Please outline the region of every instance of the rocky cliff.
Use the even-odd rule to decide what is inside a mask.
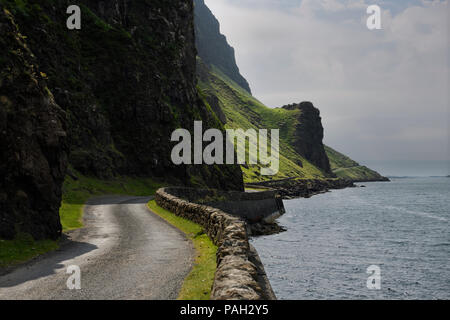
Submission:
[[[291,144],[297,152],[326,173],[331,174],[331,170],[329,160],[323,143],[324,133],[319,110],[313,106],[312,102],[301,102],[303,103],[283,106],[282,108],[288,110],[300,110],[298,124],[296,125],[294,133],[291,139]]]
[[[222,63],[224,59],[223,53],[231,50],[222,48],[228,46],[225,36],[221,35],[218,21],[207,7],[202,0],[196,0],[196,28],[198,52],[197,69],[200,87],[211,102],[217,115],[228,128],[259,129],[280,129],[280,173],[273,177],[261,177],[259,166],[242,166],[245,182],[259,182],[269,179],[280,180],[293,177],[313,180],[337,177],[354,181],[379,180],[387,180],[379,174],[356,163],[353,165],[343,159],[347,158],[340,153],[334,152],[323,144],[324,133],[319,110],[309,102],[304,102],[273,109],[269,108],[252,96],[247,86],[247,81],[243,82],[236,74],[237,66],[234,57],[228,56],[226,64]],[[300,189],[304,186],[301,181]]]
[[[194,10],[192,1],[79,0],[72,3],[80,6],[82,15],[81,30],[67,30],[67,1],[27,0],[20,1],[0,0],[1,11],[7,9],[17,25],[22,45],[33,59],[28,69],[12,56],[17,36],[1,31],[0,36],[2,43],[2,77],[0,81],[2,96],[1,124],[8,123],[7,136],[1,150],[12,144],[17,135],[12,129],[22,130],[23,137],[36,137],[36,149],[32,138],[14,146],[22,151],[28,149],[37,158],[46,159],[47,163],[34,160],[24,164],[20,153],[12,149],[3,154],[0,199],[3,216],[12,217],[16,212],[25,220],[25,210],[8,209],[11,204],[9,193],[17,193],[19,198],[29,198],[28,205],[35,212],[57,222],[61,183],[65,168],[68,164],[83,174],[104,178],[120,175],[150,176],[168,180],[172,184],[204,185],[224,189],[242,189],[242,174],[239,166],[173,166],[170,156],[173,145],[170,141],[171,133],[178,128],[193,129],[194,120],[202,120],[205,128],[223,128],[220,122],[199,94],[196,85],[196,52],[194,36]],[[17,174],[4,175],[8,167],[28,166],[40,179],[33,182],[38,191],[34,190],[20,168]],[[63,132],[67,132],[68,161],[62,140]],[[19,106],[25,110],[30,123],[23,121]],[[7,198],[2,189],[13,185],[19,186],[9,191]],[[35,237],[46,237],[48,233],[35,231]],[[19,71],[32,77],[25,80],[18,75]],[[36,86],[34,96],[28,93],[32,85]],[[17,68],[17,73],[12,73],[11,64]],[[3,23],[1,28],[13,28]],[[41,107],[42,114],[34,110]],[[40,229],[34,223],[34,230]]]
[[[26,232],[37,238],[57,238],[61,232],[61,226],[58,215],[59,203],[61,196],[61,186],[64,178],[67,162],[66,123],[66,114],[56,103],[46,84],[45,76],[36,64],[36,58],[27,46],[24,36],[20,33],[9,12],[0,10],[0,84],[0,233],[0,238],[13,238],[17,232]]]
[[[234,48],[229,45],[225,36],[220,33],[220,24],[208,7],[205,5],[204,0],[194,0],[195,10],[195,17],[196,43],[199,55],[207,65],[213,65],[219,69],[241,87],[251,94],[251,89],[246,79],[242,76],[236,63]]]

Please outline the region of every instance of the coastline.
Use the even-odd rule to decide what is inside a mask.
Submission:
[[[431,298],[434,289],[439,288],[439,277],[426,273],[424,266],[432,262],[440,273],[445,269],[445,249],[448,245],[445,232],[448,228],[449,215],[443,208],[448,207],[448,199],[446,195],[449,185],[443,176],[438,180],[430,177],[411,179],[393,179],[391,183],[369,182],[366,188],[351,188],[325,194],[309,199],[300,199],[284,202],[288,213],[278,221],[286,228],[287,232],[271,237],[254,237],[251,243],[257,248],[273,287],[279,299],[352,299],[360,297],[366,299]],[[366,269],[373,261],[387,265],[392,263],[389,279],[382,291],[376,292],[366,291],[363,284]],[[414,274],[403,272],[404,258],[415,263]],[[324,286],[313,287],[313,291],[305,290],[305,284],[318,283]],[[437,260],[427,261],[420,253],[428,253]],[[413,280],[418,277],[424,280],[419,285]],[[371,227],[382,237],[375,237],[371,231]],[[405,253],[405,245],[415,249]],[[295,253],[301,253],[302,261],[300,266],[297,258],[300,254]],[[388,255],[384,249],[387,244],[389,251]],[[333,263],[337,263],[341,267],[335,268]],[[291,287],[289,283],[300,283]],[[427,237],[434,231],[433,237]],[[372,241],[375,245],[366,245]],[[338,288],[330,292],[329,288]]]
[[[381,179],[363,180],[352,180],[336,178],[324,179],[304,179],[292,177],[290,178],[279,180],[273,180],[261,182],[250,183],[244,184],[249,188],[259,188],[263,187],[277,190],[284,200],[289,200],[297,198],[309,198],[315,195],[327,192],[334,189],[334,190],[357,187],[354,183],[373,182],[390,182],[388,178],[384,177]]]

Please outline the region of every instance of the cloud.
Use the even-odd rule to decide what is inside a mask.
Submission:
[[[366,26],[368,1],[359,0],[305,0],[301,1],[241,0],[205,0],[220,21],[222,30],[236,50],[238,65],[249,82],[256,97],[271,107],[307,100],[313,101],[322,113],[328,144],[359,159],[449,159],[448,142],[449,96],[449,60],[448,1],[370,1],[370,5],[377,2],[382,8],[382,30],[369,31]]]

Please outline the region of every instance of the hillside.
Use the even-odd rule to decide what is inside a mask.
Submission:
[[[219,23],[210,10],[205,4],[203,0],[194,0],[195,10],[195,20],[196,44],[199,56],[201,56],[205,64],[210,65],[215,65],[231,79],[237,83],[242,88],[251,94],[251,89],[246,79],[242,76],[236,63],[234,49],[228,43],[225,36],[220,33],[220,27]]]
[[[210,10],[206,6],[203,0],[195,0],[195,19],[198,51],[197,70],[199,85],[211,107],[226,128],[259,129],[280,129],[280,171],[275,177],[260,176],[260,167],[256,165],[250,166],[246,165],[242,167],[245,182],[259,182],[272,179],[276,180],[294,177],[304,179],[325,179],[338,177],[355,181],[364,181],[385,180],[382,176],[370,169],[360,165],[344,155],[333,150],[323,144],[324,130],[321,122],[320,111],[309,102],[296,103],[278,108],[269,108],[252,96],[247,85],[242,86],[242,76],[239,72],[233,50],[227,50],[228,54],[225,55],[211,48],[221,48],[230,47],[227,42],[226,37],[220,34],[219,23]]]
[[[327,146],[326,145],[325,149],[329,158],[332,171],[336,176],[340,178],[344,178],[352,180],[356,182],[383,181],[387,181],[388,179],[384,177],[377,172],[365,166],[361,166],[360,164],[346,156],[342,154]]]
[[[76,2],[81,8],[82,21],[81,30],[68,30],[66,24],[68,4],[64,1],[36,0],[0,0],[1,27],[0,40],[0,147],[2,151],[0,167],[0,237],[9,238],[20,232],[30,233],[36,238],[57,238],[61,233],[58,211],[61,202],[63,178],[68,167],[85,176],[107,179],[123,176],[152,177],[170,184],[199,185],[223,189],[243,189],[240,166],[175,166],[170,157],[173,145],[170,141],[171,133],[177,128],[192,130],[195,120],[202,120],[207,126],[223,129],[222,125],[198,92],[196,76],[196,53],[194,33],[194,11],[192,2],[181,1],[81,0]]]
[[[297,109],[290,110],[283,108],[271,109],[265,106],[221,72],[218,68],[206,66],[199,57],[198,64],[199,85],[211,105],[218,105],[211,108],[214,110],[220,109],[223,114],[222,118],[225,118],[225,127],[228,128],[256,129],[260,128],[273,129],[280,129],[280,172],[275,176],[264,176],[260,175],[260,168],[258,165],[248,166],[242,166],[245,182],[251,182],[262,181],[272,179],[282,179],[292,177],[298,177],[307,179],[324,178],[328,175],[325,172],[314,165],[294,149],[293,144],[295,129],[301,120],[301,111]]]

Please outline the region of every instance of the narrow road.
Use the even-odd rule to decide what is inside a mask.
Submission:
[[[146,205],[150,198],[136,197],[117,197],[110,196],[91,199],[85,207],[84,221],[85,228],[68,233],[68,238],[58,250],[21,267],[8,274],[0,277],[0,299],[36,299],[79,300],[88,299],[92,300],[107,299],[129,300],[142,299],[156,300],[165,299],[176,299],[184,279],[190,271],[193,263],[194,250],[191,243],[182,233],[148,210]],[[81,290],[69,290],[66,283],[71,275],[66,273],[68,266],[80,266],[81,274]]]

